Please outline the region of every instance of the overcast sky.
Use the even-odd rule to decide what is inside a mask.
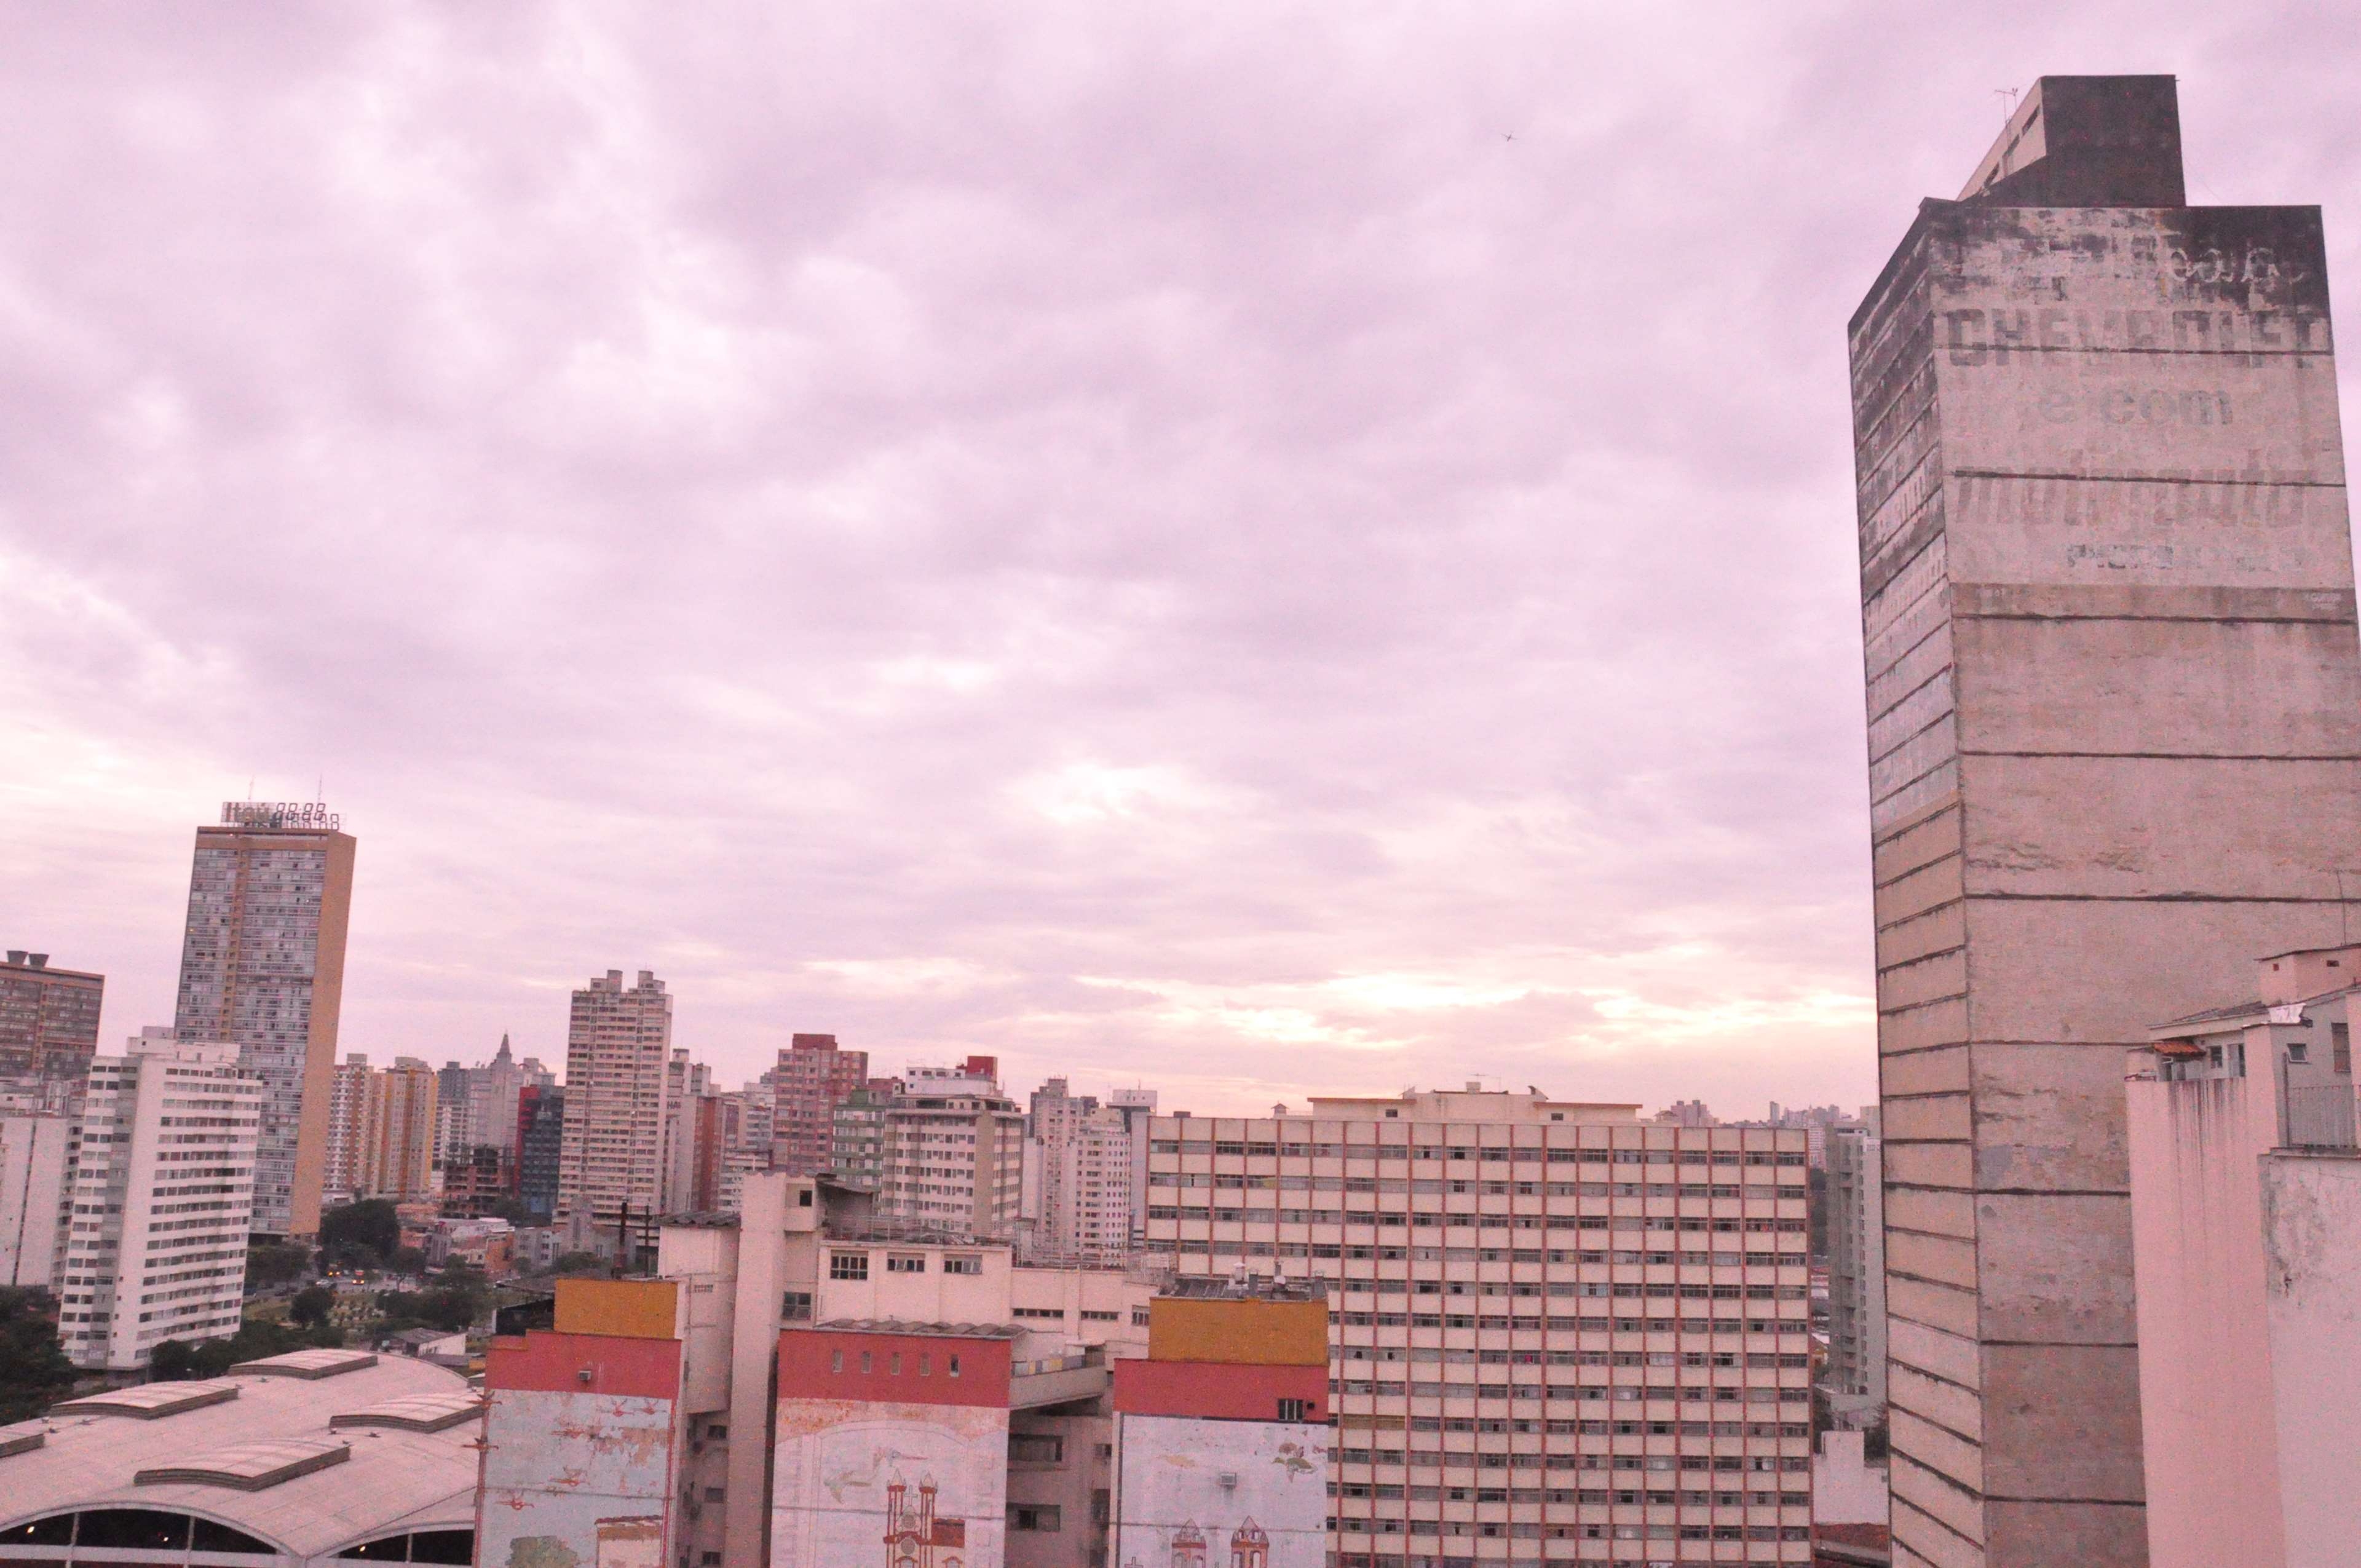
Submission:
[[[342,1048],[477,1061],[501,1036],[557,1064],[569,991],[596,971],[653,968],[676,993],[675,1034],[734,1087],[801,1029],[870,1048],[879,1069],[996,1051],[1016,1083],[1148,1084],[1200,1113],[1484,1077],[1573,1099],[1704,1099],[1719,1113],[1874,1097],[1861,701],[1843,323],[1925,195],[1954,195],[2020,87],[2045,71],[2178,71],[2195,201],[2324,203],[2338,277],[2356,276],[2358,31],[2334,8],[2111,5],[0,5],[0,938],[108,975],[104,1045],[170,1015],[192,829],[231,796],[327,797],[360,845]]]

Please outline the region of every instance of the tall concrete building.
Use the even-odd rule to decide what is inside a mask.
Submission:
[[[892,1086],[865,1089],[837,1109],[833,1165],[841,1180],[873,1193],[879,1219],[957,1231],[981,1237],[1009,1237],[1016,1231],[1021,1212],[1025,1116],[1000,1088],[996,1058],[972,1055],[957,1066],[912,1069]]]
[[[355,839],[339,830],[340,818],[313,803],[225,802],[219,824],[197,828],[174,1027],[182,1040],[234,1043],[245,1069],[265,1087],[253,1211],[255,1231],[271,1235],[312,1235],[318,1229],[354,865]]]
[[[0,966],[0,1108],[39,1113],[66,1113],[79,1094],[96,1047],[104,988],[104,976],[50,967],[48,954],[11,949]]]
[[[559,1219],[572,1228],[574,1244],[614,1250],[624,1212],[652,1219],[664,1206],[666,1180],[665,1139],[670,1101],[672,997],[651,971],[642,970],[627,990],[621,970],[610,970],[573,993],[568,1033],[558,1192]]]
[[[1148,1237],[1185,1282],[1255,1275],[1325,1280],[1330,1310],[1334,1421],[1330,1563],[1343,1568],[1558,1562],[1805,1563],[1812,1562],[1806,1145],[1802,1129],[1688,1128],[1639,1122],[1636,1109],[1469,1089],[1380,1099],[1312,1099],[1308,1115],[1157,1118],[1150,1140]]]
[[[513,1168],[517,1197],[533,1221],[545,1225],[556,1216],[563,1161],[565,1091],[555,1086],[533,1084],[521,1091],[518,1112],[517,1158]]]
[[[439,1086],[438,1074],[419,1058],[398,1058],[391,1068],[371,1074],[365,1101],[357,1177],[363,1195],[395,1199],[423,1198],[432,1191]]]
[[[1874,872],[1895,1564],[2139,1563],[2146,1555],[2123,1061],[2153,1020],[2238,992],[2250,955],[2334,943],[2361,823],[2361,679],[2321,217],[2316,207],[2188,207],[2175,87],[2168,77],[2043,78],[1952,201],[1927,201],[1850,323]]]
[[[360,1173],[369,1085],[373,1075],[366,1053],[350,1053],[332,1070],[330,1105],[323,1168],[323,1210],[345,1206],[361,1196]]]
[[[1886,1395],[1886,1315],[1883,1162],[1876,1108],[1868,1108],[1861,1125],[1832,1129],[1828,1133],[1826,1199],[1829,1322],[1828,1356],[1824,1380],[1833,1415],[1846,1426],[1870,1426],[1883,1416]]]
[[[259,1132],[269,1091],[244,1069],[234,1045],[176,1040],[172,1031],[156,1026],[130,1041],[126,1057],[95,1058],[71,1145],[62,1257],[58,1266],[61,1346],[78,1367],[125,1371],[145,1366],[160,1341],[219,1338],[236,1332],[240,1321]]]
[[[797,1033],[792,1036],[790,1046],[778,1053],[775,1069],[770,1076],[774,1095],[771,1168],[794,1175],[809,1175],[827,1169],[831,1157],[835,1109],[867,1084],[868,1053],[840,1048],[834,1035]]]

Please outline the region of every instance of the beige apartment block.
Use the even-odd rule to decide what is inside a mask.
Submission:
[[[1636,1108],[1470,1090],[1367,1100],[1313,1099],[1308,1114],[1254,1118],[1158,1117],[1149,1135],[1148,1244],[1185,1277],[1318,1276],[1329,1289],[1335,1422],[1332,1557],[1336,1568],[1408,1568],[1430,1563],[1809,1563],[1812,1555],[1806,1134],[1802,1128],[1691,1128],[1637,1121]]]
[[[576,1232],[576,1243],[613,1254],[627,1205],[631,1214],[650,1221],[663,1209],[666,1181],[664,1136],[670,1115],[672,997],[651,971],[639,971],[636,983],[626,989],[621,970],[611,970],[574,992],[569,1023],[558,1190],[558,1219]],[[631,1228],[634,1250],[641,1228],[636,1219]]]
[[[175,1015],[180,1038],[237,1045],[242,1067],[266,1086],[252,1215],[258,1234],[315,1235],[324,1181],[356,847],[335,816],[315,803],[224,802],[219,824],[197,828]]]
[[[874,1193],[879,1219],[982,1236],[1010,1238],[1018,1225],[1022,1198],[1025,1117],[998,1082],[995,1059],[972,1056],[956,1067],[912,1068],[891,1086],[859,1091],[836,1108],[833,1144],[837,1176]]]
[[[2155,1020],[2242,991],[2249,956],[2338,940],[2341,873],[2361,837],[2361,676],[2321,217],[2317,208],[2187,206],[2174,82],[2167,77],[2043,78],[1955,201],[1927,201],[1850,324],[1873,844],[1895,1565],[2141,1563],[2146,1555],[2138,1363],[2122,1060]]]
[[[0,1111],[58,1114],[69,1111],[79,1094],[96,1045],[104,985],[103,975],[52,967],[48,954],[9,948],[0,965]]]

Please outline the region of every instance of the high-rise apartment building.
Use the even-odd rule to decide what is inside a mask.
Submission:
[[[1119,1261],[1132,1250],[1134,1196],[1144,1198],[1144,1164],[1134,1164],[1133,1119],[1122,1110],[1100,1104],[1094,1096],[1072,1096],[1064,1078],[1049,1078],[1031,1095],[1024,1155],[1026,1251],[1029,1258],[1100,1262]]]
[[[578,1244],[613,1249],[626,1206],[636,1216],[653,1216],[664,1207],[666,1175],[664,1158],[671,1074],[671,996],[651,971],[640,970],[635,984],[626,989],[621,970],[611,970],[573,993],[563,1104],[564,1127],[559,1181],[560,1219],[576,1229]]]
[[[347,1204],[361,1197],[361,1172],[368,1091],[373,1073],[366,1053],[350,1053],[332,1070],[330,1105],[323,1167],[323,1206],[325,1211]]]
[[[528,1085],[519,1096],[517,1141],[518,1155],[514,1167],[517,1196],[529,1215],[538,1223],[547,1224],[556,1216],[562,1164],[565,1090],[552,1085]]]
[[[49,1288],[54,1280],[71,1125],[66,1117],[51,1113],[0,1112],[0,1286]]]
[[[838,1108],[835,1168],[841,1180],[873,1192],[879,1219],[955,1231],[981,1237],[1010,1237],[1020,1219],[1025,1116],[999,1087],[996,1058],[972,1056],[956,1067],[912,1069],[901,1080],[863,1090]]]
[[[710,1103],[714,1099],[709,1068],[692,1061],[686,1048],[674,1048],[667,1072],[666,1106],[662,1153],[664,1174],[662,1208],[664,1212],[688,1212],[710,1207],[717,1149],[713,1141],[718,1131],[718,1107]]]
[[[1834,1128],[1828,1133],[1826,1212],[1828,1282],[1829,1343],[1823,1381],[1834,1413],[1841,1424],[1869,1426],[1883,1417],[1886,1393],[1886,1312],[1883,1165],[1877,1108],[1869,1107],[1860,1125]]]
[[[2345,871],[2361,825],[2361,674],[2321,215],[2316,208],[2187,206],[2175,86],[2169,77],[2045,77],[2026,95],[1956,201],[1927,201],[1850,325],[1874,858],[1895,1565],[2142,1562],[2146,1548],[2122,1056],[2153,1019],[2238,992],[2248,956],[2338,941]]]
[[[433,1189],[436,1129],[441,1125],[440,1075],[417,1058],[399,1058],[390,1069],[371,1069],[365,1053],[351,1053],[333,1071],[324,1186],[328,1206],[367,1198],[412,1199],[426,1196]]]
[[[867,1085],[868,1053],[840,1048],[834,1035],[797,1033],[792,1036],[790,1046],[778,1053],[775,1069],[770,1076],[774,1095],[772,1168],[795,1175],[810,1175],[829,1168],[836,1108]]]
[[[48,954],[10,949],[0,966],[0,1109],[43,1113],[67,1113],[79,1093],[96,1047],[104,988],[104,976],[50,967]]]
[[[321,806],[289,803],[225,802],[219,825],[197,828],[175,1020],[181,1039],[236,1044],[243,1068],[265,1085],[252,1220],[258,1234],[311,1235],[318,1230],[356,842]]]
[[[1639,1122],[1636,1109],[1469,1089],[1380,1099],[1312,1099],[1309,1115],[1255,1118],[1158,1117],[1151,1138],[1148,1239],[1186,1279],[1252,1275],[1323,1278],[1331,1308],[1335,1467],[1330,1561],[1339,1568],[1405,1568],[1436,1563],[1808,1563],[1812,1556],[1806,1174],[1802,1130],[1680,1127]]]
[[[398,1058],[391,1068],[371,1074],[365,1102],[358,1178],[364,1196],[398,1199],[423,1198],[432,1191],[439,1082],[437,1073],[420,1058]]]
[[[152,1027],[130,1042],[125,1058],[95,1058],[71,1141],[59,1291],[62,1348],[79,1367],[111,1370],[142,1368],[160,1341],[217,1338],[236,1332],[240,1319],[260,1125],[269,1090],[241,1067],[238,1047],[174,1039],[171,1030]]]

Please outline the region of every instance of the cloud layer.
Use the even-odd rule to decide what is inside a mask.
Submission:
[[[1925,194],[1950,194],[1999,123],[1997,87],[2051,71],[2177,70],[2199,199],[2323,202],[2351,275],[2353,38],[2308,15],[1998,5],[1968,24],[1827,3],[1773,7],[903,6],[417,6],[12,7],[0,68],[0,709],[8,940],[110,975],[109,1037],[169,1016],[191,828],[230,795],[328,796],[361,841],[345,1047],[477,1060],[502,1033],[556,1060],[568,990],[595,970],[653,968],[677,992],[676,1036],[735,1083],[799,1029],[833,1030],[883,1066],[997,1050],[1017,1077],[1150,1084],[1201,1112],[1484,1075],[1574,1098],[1861,1102],[1875,1092],[1843,321]]]

